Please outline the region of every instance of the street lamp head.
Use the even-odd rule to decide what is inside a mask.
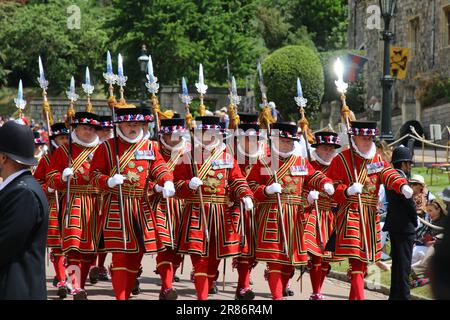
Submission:
[[[143,45],[141,51],[141,56],[138,57],[138,60],[140,67],[141,72],[145,73],[146,71],[147,63],[148,65],[149,58],[147,54],[147,50],[145,45]]]
[[[382,16],[387,17],[385,16],[391,17],[394,15],[396,8],[396,4],[397,0],[379,0],[379,3],[381,11]]]

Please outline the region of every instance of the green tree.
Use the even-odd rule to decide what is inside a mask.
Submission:
[[[293,31],[291,25],[287,21],[280,8],[273,6],[269,6],[271,1],[264,1],[258,8],[256,17],[257,25],[257,31],[262,38],[267,49],[271,52],[284,46],[289,45],[301,45],[309,47],[314,50],[317,50],[315,45],[306,27],[302,26]]]
[[[189,83],[193,84],[198,76],[198,64],[203,63],[206,84],[224,84],[226,80],[226,62],[228,58],[233,73],[237,78],[245,76],[250,73],[260,52],[254,30],[248,23],[252,18],[256,9],[254,5],[254,0],[241,1],[209,0],[175,0],[171,1],[157,0],[138,1],[124,0],[116,0],[112,2],[116,10],[106,25],[112,30],[115,41],[115,49],[123,53],[125,57],[125,73],[129,75],[128,93],[139,88],[141,76],[136,59],[140,53],[141,45],[146,44],[153,59],[155,74],[162,84],[178,84],[182,76],[186,76]]]
[[[6,68],[12,70],[8,78],[9,85],[15,86],[22,77],[25,86],[37,86],[38,68],[38,55],[42,56],[47,78],[50,83],[49,89],[50,93],[60,93],[68,87],[71,75],[75,76],[78,83],[84,80],[84,71],[86,66],[90,66],[92,81],[101,81],[101,74],[103,70],[105,51],[108,40],[108,30],[102,28],[105,17],[109,14],[108,7],[99,7],[96,1],[49,0],[45,3],[34,2],[29,4],[20,6],[10,15],[0,23],[0,40]],[[80,28],[69,29],[68,20],[73,13],[67,9],[75,4],[80,10]]]
[[[288,13],[287,20],[292,27],[290,31],[294,31],[305,25],[312,37],[315,44],[320,51],[339,49],[344,48],[345,44],[347,27],[347,0],[284,0],[280,2]]]
[[[347,0],[258,0],[259,8],[257,18],[258,31],[269,50],[274,50],[286,45],[292,44],[305,45],[323,51],[340,49],[345,47],[347,27]]]
[[[315,51],[310,48],[302,46],[287,46],[277,50],[270,55],[262,62],[262,66],[265,85],[267,86],[267,94],[269,101],[274,101],[278,109],[285,120],[298,120],[298,108],[293,98],[297,95],[296,84],[297,77],[301,79],[302,87],[304,96],[308,101],[306,111],[309,118],[314,118],[318,113],[324,92],[324,78],[322,66],[319,58]],[[258,96],[256,101],[260,101],[260,90],[258,86],[255,91]]]

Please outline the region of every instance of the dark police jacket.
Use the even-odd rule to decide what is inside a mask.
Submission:
[[[412,199],[406,199],[403,195],[391,190],[386,190],[386,196],[388,204],[386,220],[382,231],[387,231],[393,233],[397,233],[414,234],[417,226],[417,214],[414,203]],[[396,169],[402,176],[406,178],[406,176],[403,171]]]
[[[48,223],[48,204],[44,193],[40,185],[32,176],[30,172],[24,172],[8,184],[0,193],[0,299],[47,299],[45,268],[45,253]]]

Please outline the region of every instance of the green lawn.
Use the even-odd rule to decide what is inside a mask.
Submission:
[[[428,188],[434,195],[438,197],[437,193],[442,192],[445,187],[450,186],[448,174],[433,174],[433,183],[434,184],[430,185],[431,181],[431,175],[429,171],[427,174],[427,168],[423,167],[413,167],[412,172],[412,174],[419,174],[425,177],[425,182]]]
[[[378,267],[374,265],[369,268],[369,276],[365,279],[373,283],[378,283],[378,279],[381,284],[390,287],[391,279],[390,280],[391,275],[390,271],[384,271],[378,268]],[[412,289],[411,294],[423,297],[428,299],[432,299],[431,288],[429,284],[422,287]],[[340,263],[332,263],[332,270],[347,273],[349,265],[348,264],[348,260]],[[380,270],[381,272],[379,278],[371,274],[376,270]]]

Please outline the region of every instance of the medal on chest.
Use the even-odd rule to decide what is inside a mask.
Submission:
[[[134,158],[137,160],[155,160],[155,155],[153,151],[154,150],[136,150],[134,154]]]
[[[294,166],[290,167],[290,172],[292,176],[304,176],[308,175],[308,168],[306,166],[300,165],[296,165],[298,166]]]
[[[366,166],[367,173],[368,175],[380,172],[381,171],[384,169],[384,163],[382,162],[376,162],[368,164]]]

